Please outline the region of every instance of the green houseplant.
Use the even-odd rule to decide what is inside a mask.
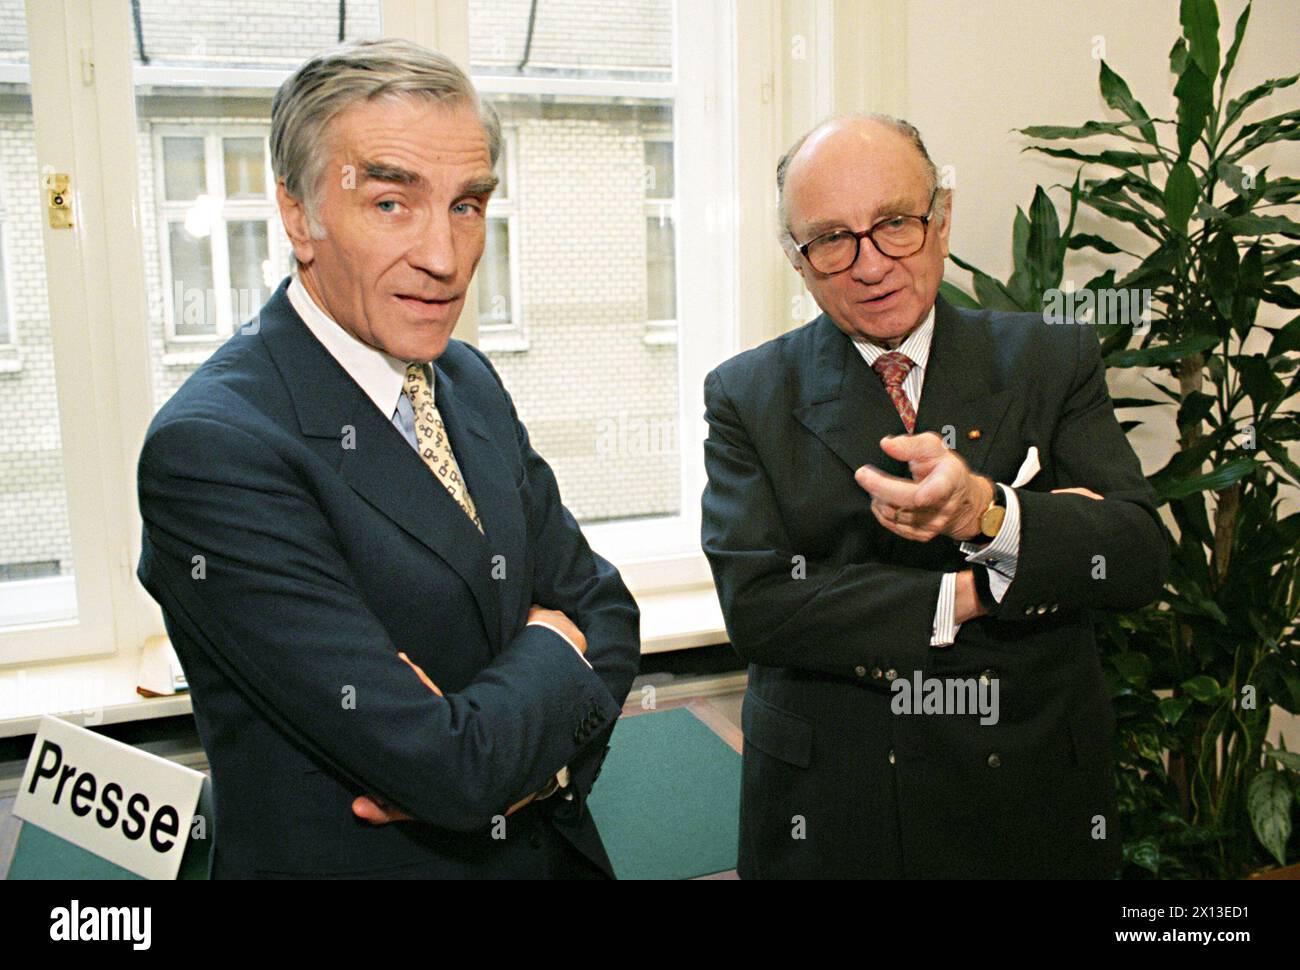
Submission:
[[[945,282],[944,295],[958,305],[1044,312],[1136,305],[1134,291],[1150,296],[1149,315],[1138,325],[1090,314],[1109,367],[1145,368],[1152,396],[1116,399],[1116,407],[1141,408],[1145,422],[1165,422],[1179,449],[1149,480],[1175,523],[1172,569],[1162,600],[1132,614],[1096,617],[1119,722],[1116,757],[1126,878],[1235,877],[1297,860],[1293,823],[1300,797],[1300,756],[1268,744],[1271,706],[1300,712],[1300,514],[1281,515],[1279,488],[1300,485],[1300,469],[1287,452],[1300,433],[1295,397],[1300,390],[1300,315],[1273,329],[1256,320],[1260,304],[1300,309],[1291,281],[1300,275],[1300,224],[1293,219],[1300,179],[1251,165],[1257,150],[1300,137],[1300,110],[1269,115],[1262,109],[1273,93],[1296,83],[1298,75],[1267,80],[1230,99],[1226,90],[1252,12],[1248,4],[1236,23],[1231,44],[1222,56],[1215,0],[1181,0],[1181,33],[1170,53],[1176,118],[1151,117],[1120,75],[1102,60],[1099,83],[1103,100],[1121,117],[1073,126],[1038,125],[1019,130],[1035,142],[1026,149],[1081,164],[1072,185],[1052,187],[1070,195],[1064,230],[1048,191],[1038,186],[1027,214],[1018,208],[1013,226],[1013,273],[1002,282],[953,255],[972,278],[973,296]],[[1072,295],[1060,291],[1067,259],[1084,249],[1113,265]],[[1093,210],[1114,233],[1074,233],[1080,206]]]

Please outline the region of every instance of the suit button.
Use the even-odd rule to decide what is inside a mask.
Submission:
[[[1034,611],[1034,606],[1027,606],[1024,611],[1024,614],[1027,616],[1032,615]]]
[[[1039,605],[1036,610],[1037,614],[1040,615],[1046,614],[1049,608],[1045,605]]]
[[[997,768],[1001,766],[1001,760],[999,755],[995,752],[988,756],[987,763],[990,768]]]
[[[881,680],[884,676],[883,672],[880,667],[876,667],[872,669],[871,675],[874,680]]]
[[[1050,608],[1049,612],[1053,613],[1057,612],[1059,608],[1059,604],[1052,604]]]
[[[996,679],[996,671],[990,668],[990,669],[983,670],[979,676],[979,681],[986,686],[990,685],[992,680]]]
[[[891,668],[886,671],[885,672],[884,676],[887,681],[894,681],[898,675],[896,670]]]
[[[892,765],[896,763],[896,757],[892,748],[887,754],[888,762]]]
[[[866,675],[866,668],[860,665],[855,667],[855,673],[857,677],[861,678]]]
[[[541,845],[541,840],[539,836],[535,834],[532,834],[529,839],[530,846],[534,849],[540,849]]]

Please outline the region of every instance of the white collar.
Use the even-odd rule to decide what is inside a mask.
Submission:
[[[912,360],[916,368],[924,372],[931,346],[934,328],[935,311],[933,304],[926,318],[919,327],[914,330],[896,350]],[[872,365],[881,356],[889,351],[885,348],[873,343],[854,339],[854,344],[868,365]]]
[[[313,334],[385,416],[390,421],[403,393],[407,364],[363,342],[342,328],[315,302],[295,272],[288,287],[287,296],[293,307]]]

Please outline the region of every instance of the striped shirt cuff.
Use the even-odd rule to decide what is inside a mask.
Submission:
[[[1001,527],[996,537],[986,544],[963,542],[959,545],[969,563],[988,567],[990,592],[999,603],[1015,577],[1020,543],[1020,512],[1016,490],[1006,486],[1002,486],[1006,502],[1006,513]]]
[[[955,599],[957,574],[952,572],[943,574],[940,585],[938,599],[933,625],[930,646],[934,647],[951,645],[955,640],[960,624],[955,623]]]

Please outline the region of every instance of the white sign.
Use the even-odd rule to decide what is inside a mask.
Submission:
[[[186,847],[204,776],[198,772],[48,715],[43,716],[13,809],[15,815],[128,870],[149,879],[175,879]]]

